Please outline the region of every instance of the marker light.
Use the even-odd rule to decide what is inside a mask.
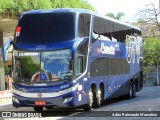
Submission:
[[[22,26],[18,26],[16,29],[16,36],[19,36],[20,35],[21,27]]]

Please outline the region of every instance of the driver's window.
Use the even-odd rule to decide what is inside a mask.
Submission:
[[[80,76],[83,72],[83,57],[81,56],[77,56],[76,65],[76,77]]]

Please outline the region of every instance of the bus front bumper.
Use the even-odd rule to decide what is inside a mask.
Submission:
[[[74,100],[73,94],[69,93],[71,94],[66,94],[62,96],[51,98],[32,98],[24,97],[14,94],[12,97],[12,103],[14,107],[33,107],[38,106],[49,107],[74,107],[74,102],[73,98]],[[36,102],[42,102],[43,100],[43,104],[39,104],[37,105]]]

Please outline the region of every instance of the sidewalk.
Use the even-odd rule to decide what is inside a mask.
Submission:
[[[11,90],[3,90],[5,91],[0,91],[0,106],[10,104],[12,104],[12,100],[11,96],[12,98]]]
[[[0,91],[0,99],[7,98],[11,98],[12,95],[11,90],[3,90],[5,91]]]
[[[12,98],[2,98],[4,99],[0,99],[0,106],[5,105],[12,104]]]

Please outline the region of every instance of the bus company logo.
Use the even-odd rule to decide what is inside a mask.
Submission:
[[[109,46],[105,46],[103,42],[101,45],[101,52],[102,54],[106,54],[115,55],[115,47],[111,46],[113,45]]]
[[[126,56],[128,63],[132,63],[130,62],[135,63],[137,60],[137,63],[139,63],[140,53],[140,46],[139,41],[142,41],[138,39],[141,39],[138,37],[131,36],[127,35],[126,38]]]
[[[47,78],[45,74],[43,73],[41,73],[40,76],[41,80],[46,80]]]
[[[45,50],[46,49],[46,45],[37,45],[36,48],[36,50]]]
[[[37,95],[40,99],[42,97],[42,93],[38,93]]]

